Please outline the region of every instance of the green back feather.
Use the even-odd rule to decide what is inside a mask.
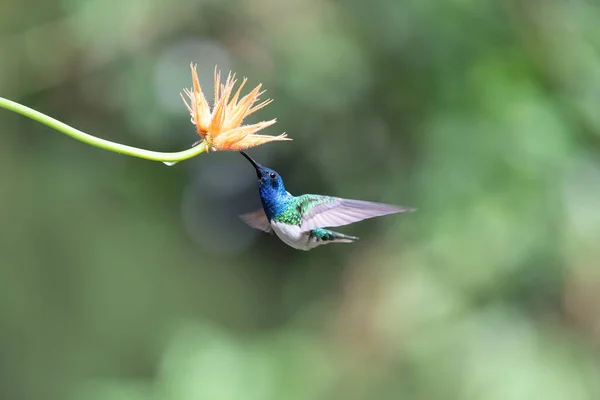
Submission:
[[[285,211],[276,217],[276,221],[294,225],[301,225],[302,220],[302,216],[306,215],[313,208],[321,204],[335,201],[335,199],[327,196],[307,194],[295,197],[294,197]]]

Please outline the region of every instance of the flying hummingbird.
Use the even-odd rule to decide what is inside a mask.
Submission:
[[[353,200],[321,195],[309,194],[294,196],[286,191],[282,178],[277,172],[259,164],[241,150],[240,153],[254,166],[258,179],[258,186],[263,208],[240,216],[242,220],[252,227],[272,234],[273,232],[285,243],[293,248],[306,251],[321,245],[332,243],[351,243],[359,239],[357,237],[346,235],[322,228],[341,226],[383,215],[415,211],[411,208],[358,200]]]

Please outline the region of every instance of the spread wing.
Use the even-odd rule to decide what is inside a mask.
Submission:
[[[403,212],[411,212],[415,210],[411,208],[374,202],[346,199],[326,196],[312,195],[303,195],[301,199],[299,207],[303,216],[301,226],[301,231],[308,231],[316,228],[333,227],[345,225],[367,219],[385,215]]]
[[[251,212],[240,215],[240,218],[246,223],[253,228],[261,230],[268,233],[273,233],[273,231],[269,221],[263,209],[261,209]]]

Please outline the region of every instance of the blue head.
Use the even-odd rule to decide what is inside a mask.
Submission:
[[[265,212],[269,220],[273,217],[282,214],[286,209],[291,196],[286,192],[282,178],[277,172],[258,163],[251,158],[244,152],[240,151],[240,152],[255,168],[258,179],[259,192]]]

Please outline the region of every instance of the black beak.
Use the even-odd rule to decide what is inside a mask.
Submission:
[[[257,163],[243,151],[240,151],[240,152],[254,167],[256,171],[258,179],[262,177],[262,170],[261,166]]]

